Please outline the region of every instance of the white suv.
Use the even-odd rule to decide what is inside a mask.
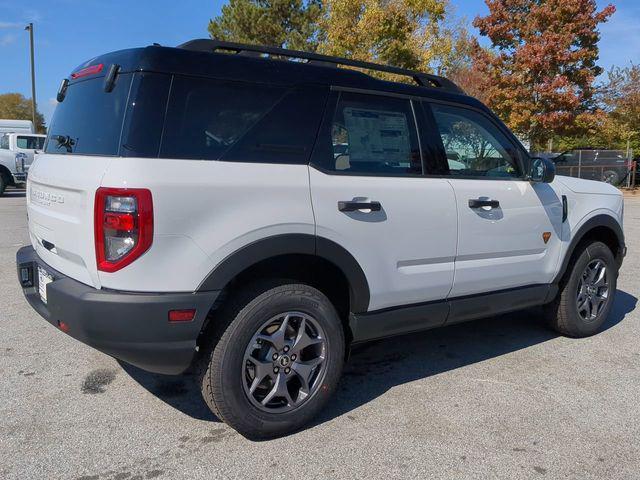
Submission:
[[[27,197],[31,245],[17,252],[18,275],[27,300],[47,321],[75,338],[121,360],[153,372],[178,375],[195,364],[204,399],[215,414],[250,439],[289,433],[311,420],[335,390],[349,347],[355,343],[422,330],[543,304],[554,329],[575,337],[594,334],[606,319],[614,301],[618,271],[626,251],[622,228],[623,198],[611,184],[554,176],[553,163],[529,157],[517,140],[487,108],[444,78],[382,66],[285,50],[199,40],[174,48],[154,46],[102,55],[79,67],[61,87],[44,154],[38,155],[29,173]],[[337,64],[412,76],[417,85],[387,82]]]

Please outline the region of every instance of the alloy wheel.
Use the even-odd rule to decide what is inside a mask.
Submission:
[[[605,262],[600,259],[594,259],[588,263],[579,280],[576,302],[578,313],[583,320],[590,322],[595,320],[606,304],[609,296],[609,281],[607,268]]]
[[[318,391],[326,372],[327,339],[322,328],[314,318],[302,312],[286,312],[275,316],[264,323],[253,336],[245,351],[242,369],[242,378],[244,390],[252,404],[261,410],[271,413],[281,413],[290,411],[307,402]]]

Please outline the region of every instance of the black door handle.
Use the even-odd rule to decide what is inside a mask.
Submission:
[[[485,207],[498,208],[499,206],[499,201],[495,200],[488,200],[477,198],[479,199],[469,199],[468,202],[468,206],[471,208],[478,208]]]
[[[381,211],[381,203],[377,201],[366,202],[352,201],[338,201],[338,210],[342,212],[349,212],[366,209],[373,211]]]

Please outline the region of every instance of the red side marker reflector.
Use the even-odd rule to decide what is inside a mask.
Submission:
[[[99,64],[95,65],[92,65],[81,69],[71,74],[71,78],[74,79],[97,74],[101,72],[104,66],[103,64]]]
[[[68,333],[70,329],[69,325],[62,321],[58,321],[58,328],[65,333]]]
[[[173,310],[169,311],[169,322],[188,322],[193,320],[195,316],[196,309],[187,309],[183,310]]]

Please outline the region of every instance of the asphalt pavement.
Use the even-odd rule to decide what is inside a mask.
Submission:
[[[579,340],[561,337],[546,328],[537,311],[512,314],[369,344],[355,352],[347,366],[339,391],[316,422],[299,433],[272,441],[250,442],[216,419],[207,409],[189,377],[169,377],[150,374],[117,361],[76,341],[49,325],[28,306],[22,295],[15,273],[15,251],[28,242],[24,192],[11,190],[0,201],[0,479],[70,479],[74,480],[203,479],[226,478],[249,479],[383,479],[406,478],[467,479],[519,478],[640,479],[640,317],[636,302],[640,294],[640,198],[627,197],[625,227],[629,252],[620,277],[614,310],[602,333]]]

